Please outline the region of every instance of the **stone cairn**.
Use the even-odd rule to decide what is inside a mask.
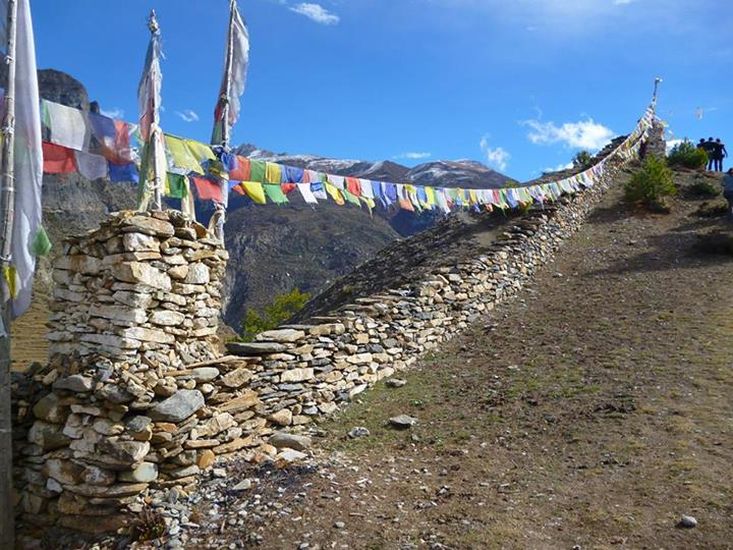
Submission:
[[[216,454],[230,453],[244,446],[244,431],[233,417],[257,404],[254,392],[239,393],[237,402],[228,401],[226,415],[204,405],[219,390],[210,382],[221,374],[218,368],[205,366],[219,357],[217,334],[221,305],[221,281],[228,256],[218,241],[211,239],[204,227],[188,220],[176,211],[151,213],[124,212],[112,215],[100,228],[84,236],[69,239],[53,268],[54,290],[49,326],[50,360],[47,366],[33,370],[25,389],[31,392],[26,400],[20,387],[17,406],[20,430],[27,426],[26,445],[18,445],[22,509],[34,517],[60,518],[63,525],[85,528],[85,516],[113,516],[152,484],[162,488],[169,484],[187,486],[201,469],[211,466]],[[231,390],[242,386],[235,372],[226,379]]]
[[[417,279],[380,293],[356,299],[326,316],[309,318],[306,324],[285,326],[257,335],[253,343],[229,343],[227,356],[218,354],[216,334],[220,307],[220,282],[228,255],[204,228],[171,211],[148,214],[125,212],[112,215],[99,229],[83,237],[71,239],[55,265],[53,315],[50,321],[51,356],[49,364],[32,369],[15,387],[16,479],[25,520],[99,532],[116,528],[125,517],[120,512],[140,510],[150,491],[176,489],[180,495],[194,489],[201,472],[236,455],[257,462],[268,459],[285,462],[301,457],[309,439],[293,433],[332,412],[376,382],[412,365],[423,352],[430,350],[479,319],[482,314],[521,289],[539,266],[549,261],[562,241],[577,230],[617,172],[611,166],[603,181],[577,195],[519,219],[504,232],[486,254],[454,265],[436,266]]]

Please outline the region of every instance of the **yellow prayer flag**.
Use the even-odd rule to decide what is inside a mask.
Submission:
[[[192,172],[199,174],[204,173],[199,160],[191,153],[184,140],[170,135],[165,135],[165,142],[167,151],[169,154],[169,167],[181,169],[187,173]],[[170,162],[172,159],[172,166]]]
[[[241,182],[241,186],[249,198],[257,204],[266,204],[266,200],[265,193],[261,182]]]
[[[366,197],[362,195],[362,196],[358,198],[366,205],[369,210],[369,211],[371,215],[372,210],[375,206],[375,202],[373,199]]]
[[[329,183],[325,181],[324,185],[327,192],[331,197],[339,206],[343,206],[345,203],[344,199],[340,192],[336,187]]]
[[[272,184],[281,184],[282,167],[278,164],[267,161],[266,163],[265,176],[265,182]]]
[[[210,146],[193,140],[183,140],[186,146],[195,159],[196,159],[200,162],[206,160],[215,160],[216,158]]]

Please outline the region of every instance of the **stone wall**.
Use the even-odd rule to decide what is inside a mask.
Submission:
[[[15,387],[18,437],[16,472],[26,520],[94,530],[112,529],[125,517],[117,512],[139,510],[146,493],[175,486],[182,494],[195,488],[199,473],[235,454],[253,461],[298,459],[305,440],[281,432],[300,432],[376,382],[416,363],[421,353],[435,348],[517,291],[580,225],[615,176],[620,162],[611,161],[603,179],[593,187],[515,219],[482,255],[443,265],[435,262],[414,279],[353,301],[319,317],[257,335],[255,342],[229,344],[229,355],[219,357],[214,348],[219,284],[227,254],[201,228],[173,212],[144,215],[129,213],[117,214],[91,235],[70,241],[54,272],[58,286],[51,325],[52,358],[48,365],[36,368]]]

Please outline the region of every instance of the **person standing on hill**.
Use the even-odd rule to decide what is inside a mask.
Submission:
[[[714,168],[714,162],[713,158],[715,149],[715,142],[713,138],[709,137],[707,141],[704,142],[703,148],[707,154],[708,158],[707,170],[711,172]]]
[[[728,203],[728,215],[733,217],[733,168],[730,168],[726,174],[724,175],[722,183],[724,196]]]
[[[714,144],[713,158],[714,162],[714,170],[721,172],[723,171],[723,159],[728,156],[725,146],[718,137]]]

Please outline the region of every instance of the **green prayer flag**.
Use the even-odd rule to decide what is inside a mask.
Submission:
[[[266,165],[266,161],[256,160],[250,160],[250,181],[264,183],[265,181]]]
[[[346,201],[360,207],[361,205],[357,196],[356,196],[345,189],[341,189],[340,191],[343,195]]]
[[[187,177],[182,175],[167,172],[168,184],[166,187],[166,196],[173,198],[182,199],[187,195],[187,188],[186,181]]]
[[[287,198],[281,189],[280,185],[272,184],[263,184],[264,191],[268,198],[273,202],[277,204],[283,204],[289,202]]]

